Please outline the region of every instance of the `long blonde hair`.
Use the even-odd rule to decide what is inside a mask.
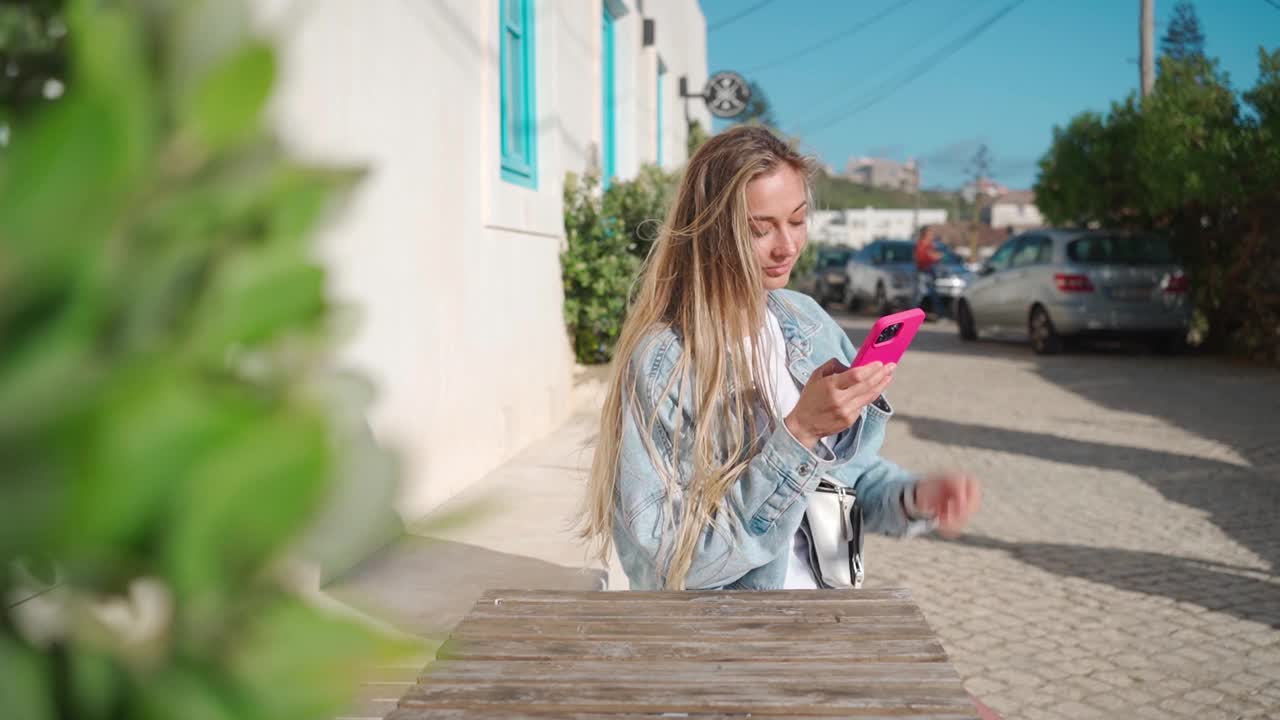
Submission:
[[[811,162],[767,129],[756,126],[739,126],[712,137],[690,158],[671,209],[641,273],[618,344],[587,489],[586,508],[580,533],[606,560],[612,545],[624,413],[632,413],[666,490],[666,524],[657,562],[667,566],[661,574],[668,589],[683,589],[700,536],[708,526],[727,531],[715,521],[735,513],[720,513],[725,497],[759,451],[761,422],[775,422],[761,394],[771,380],[763,372],[762,327],[767,312],[763,281],[748,220],[747,185],[752,180],[789,165],[809,181]],[[635,393],[642,369],[631,367],[632,355],[668,327],[675,332],[683,346],[669,384],[658,399],[679,387],[671,463],[663,463],[651,441],[660,406],[642,418]],[[682,483],[679,477],[681,421],[687,409],[698,419],[692,428],[692,474]],[[677,524],[675,502],[679,499],[683,508]],[[694,407],[683,407],[686,396]]]

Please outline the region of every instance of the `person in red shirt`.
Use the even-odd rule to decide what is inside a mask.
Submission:
[[[925,286],[928,302],[926,312],[937,314],[936,271],[937,264],[943,259],[944,255],[936,245],[936,236],[932,227],[927,225],[920,228],[918,232],[914,252],[914,257],[917,270],[919,276],[927,276]],[[923,302],[925,298],[921,296],[919,280],[922,278],[917,277],[917,306],[924,307]]]

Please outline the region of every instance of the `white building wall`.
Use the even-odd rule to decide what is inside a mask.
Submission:
[[[1036,206],[1029,203],[996,203],[991,208],[991,228],[1003,228],[1011,226],[1016,228],[1033,227],[1039,227],[1044,225],[1044,218]]]
[[[662,0],[643,0],[643,15],[656,21],[655,44],[646,49],[650,57],[645,64],[646,73],[642,80],[642,87],[646,89],[645,97],[653,98],[656,90],[657,60],[659,56],[668,68],[663,89],[663,156],[660,163],[663,167],[676,168],[686,160],[687,128],[689,119],[697,121],[710,133],[712,126],[711,114],[700,100],[685,100],[679,96],[679,78],[686,76],[690,92],[699,92],[706,82],[708,74],[706,60],[706,21],[697,2]],[[652,126],[657,111],[652,102],[640,110],[641,117],[647,120],[643,136],[637,140],[637,146],[649,148],[644,162],[656,162],[656,129]]]
[[[313,162],[363,168],[367,173],[350,203],[323,235],[318,253],[330,271],[333,296],[359,306],[361,320],[347,348],[347,359],[374,379],[379,393],[372,420],[379,435],[401,451],[406,483],[398,508],[408,520],[419,517],[560,424],[571,410],[573,359],[563,323],[559,255],[563,242],[562,193],[565,172],[583,172],[598,157],[602,137],[600,0],[535,0],[537,151],[538,184],[533,190],[500,178],[498,0],[408,0],[355,3],[348,0],[252,0],[258,21],[279,42],[280,75],[274,102],[274,121],[288,145]],[[616,28],[619,175],[628,177],[653,156],[653,75],[658,50],[641,48],[642,17],[633,0],[627,1]],[[647,0],[644,10],[659,20],[657,34],[669,72],[668,124],[665,153],[670,166],[684,161],[683,113],[675,99],[675,78],[684,73],[700,86],[706,76],[705,25],[697,0]]]

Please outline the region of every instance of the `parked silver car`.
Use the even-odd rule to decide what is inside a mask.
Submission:
[[[845,272],[846,264],[853,252],[850,247],[819,247],[815,265],[812,271],[796,280],[794,288],[811,296],[823,305],[841,301],[844,296],[847,278]]]
[[[1161,349],[1174,350],[1185,340],[1191,313],[1187,277],[1174,259],[1167,241],[1159,237],[1109,231],[1038,230],[1011,237],[993,255],[963,294],[956,312],[960,337],[971,341],[981,334],[1010,335],[1029,338],[1035,352],[1043,354],[1059,352],[1068,340],[1081,337],[1144,336]]]
[[[869,303],[878,314],[884,314],[913,305],[916,296],[917,273],[914,257],[914,242],[902,240],[876,240],[858,251],[846,265],[847,282],[843,301],[849,309],[856,310]],[[944,256],[938,265],[935,284],[939,298],[944,307],[933,309],[937,312],[948,312],[954,300],[960,296],[971,277],[960,258],[944,246],[938,244]]]

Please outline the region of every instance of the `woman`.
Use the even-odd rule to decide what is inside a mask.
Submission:
[[[892,380],[894,367],[876,364],[848,370],[856,350],[840,327],[811,299],[784,289],[806,241],[810,162],[764,128],[738,127],[711,138],[690,160],[667,221],[649,257],[620,339],[589,482],[584,537],[596,544],[603,558],[614,546],[634,589],[786,588],[817,587],[799,527],[810,495],[824,476],[857,490],[868,529],[903,536],[938,526],[944,533],[957,533],[978,506],[978,485],[962,473],[943,473],[919,479],[877,455],[891,409],[881,396]]]

